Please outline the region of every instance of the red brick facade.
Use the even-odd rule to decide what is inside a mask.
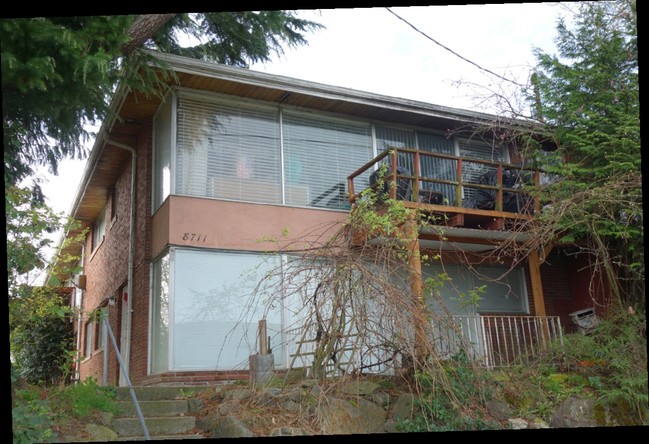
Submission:
[[[127,288],[128,278],[131,201],[131,179],[132,163],[129,157],[123,164],[120,175],[106,204],[106,232],[103,240],[93,251],[92,236],[90,232],[85,243],[84,271],[87,281],[83,304],[86,313],[82,327],[81,351],[86,351],[85,322],[90,312],[101,307],[108,307],[109,322],[119,348],[122,317],[122,297]],[[133,294],[129,296],[132,302],[131,339],[129,374],[131,381],[136,384],[147,375],[148,326],[151,225],[151,149],[152,129],[150,123],[142,126],[140,134],[133,146],[136,150],[137,173],[136,178],[134,235],[135,239]],[[80,380],[90,377],[103,381],[105,351],[100,344],[98,349],[80,362]],[[108,340],[108,384],[117,384],[119,377],[119,364],[113,346]],[[109,297],[114,297],[118,302],[114,305],[108,304]]]

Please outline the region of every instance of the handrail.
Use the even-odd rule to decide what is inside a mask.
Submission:
[[[102,316],[102,319],[111,340],[111,342],[116,353],[117,358],[121,368],[124,373],[124,377],[129,388],[130,394],[133,402],[135,406],[138,417],[142,426],[144,432],[145,440],[149,440],[151,439],[138,401],[129,377],[124,365],[121,354],[118,348],[114,335],[110,326],[108,322],[107,316]],[[107,353],[106,348],[103,353]]]
[[[462,207],[461,192],[462,186],[474,189],[494,190],[497,194],[495,205],[495,210],[502,211],[503,201],[503,192],[518,193],[526,193],[522,189],[503,186],[503,169],[526,171],[530,172],[535,185],[539,186],[539,170],[535,168],[469,157],[462,157],[407,148],[390,147],[352,173],[348,177],[349,200],[352,205],[363,193],[355,192],[354,179],[367,171],[390,154],[391,173],[388,177],[395,182],[399,179],[406,179],[414,181],[414,185],[411,200],[418,201],[419,182],[456,186],[456,207]],[[440,179],[428,177],[422,177],[419,168],[419,161],[421,157],[425,157],[456,161],[456,180]],[[472,182],[463,182],[462,177],[463,170],[466,163],[473,164],[479,164],[497,169],[496,185],[490,185]],[[398,156],[401,152],[412,155],[415,171],[415,175],[397,174],[396,167]],[[534,209],[538,210],[538,198],[534,197]],[[390,198],[394,198],[392,190]]]

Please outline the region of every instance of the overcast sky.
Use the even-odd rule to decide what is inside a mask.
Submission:
[[[250,69],[264,72],[379,94],[469,110],[485,111],[478,98],[488,88],[497,89],[511,84],[485,72],[475,65],[517,82],[524,83],[528,80],[530,67],[535,63],[532,50],[535,46],[549,53],[555,53],[556,22],[560,16],[569,16],[568,11],[558,2],[412,7],[398,7],[390,9],[408,22],[404,22],[385,8],[337,9],[314,11],[303,11],[301,16],[323,24],[327,27],[308,37],[308,46],[285,50],[284,55],[265,65],[255,64]],[[85,161],[62,162],[59,177],[47,176],[43,189],[50,205],[57,211],[69,211],[82,175]],[[408,23],[420,30],[425,36],[413,29]],[[476,89],[470,84],[481,85]]]

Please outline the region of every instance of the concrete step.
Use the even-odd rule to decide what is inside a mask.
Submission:
[[[188,387],[166,386],[146,386],[144,387],[134,387],[133,390],[138,401],[150,401],[163,400],[184,399],[188,397],[189,395],[198,393],[201,390],[205,390],[205,387]],[[130,389],[127,387],[116,387],[116,401],[123,401],[132,400]]]
[[[203,436],[198,434],[183,434],[181,435],[168,435],[150,436],[151,440],[176,440],[199,439],[207,439]],[[116,441],[129,441],[127,442],[136,441],[145,441],[145,436],[139,436],[137,437],[119,437]]]
[[[189,404],[187,400],[177,399],[171,400],[145,401],[137,400],[143,416],[148,417],[162,417],[179,416],[188,413],[189,409]],[[121,412],[116,416],[121,417],[136,417],[138,416],[135,404],[130,400],[119,401],[117,403]]]
[[[178,416],[174,417],[145,417],[145,422],[150,436],[180,435],[185,436],[195,428],[196,422],[195,417],[191,416]],[[114,418],[112,427],[119,437],[144,437],[144,431],[140,422],[139,418]]]

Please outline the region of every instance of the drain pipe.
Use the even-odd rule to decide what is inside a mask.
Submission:
[[[73,376],[75,384],[79,382],[80,376],[81,345],[82,321],[82,310],[84,298],[85,288],[83,289],[79,286],[73,284],[74,291],[73,299],[71,302],[73,313],[76,309],[77,334],[76,339],[76,351],[74,361],[74,374]],[[82,243],[81,248],[81,255],[80,264],[84,265],[85,247]]]
[[[125,380],[128,381],[128,373],[130,366],[130,347],[132,330],[131,327],[132,318],[131,314],[133,309],[133,286],[134,264],[135,236],[134,230],[135,228],[135,216],[136,212],[135,205],[136,201],[135,196],[136,185],[135,181],[136,177],[136,168],[137,164],[136,157],[136,151],[133,147],[110,140],[104,133],[104,139],[105,143],[130,152],[132,161],[131,186],[130,218],[129,223],[129,242],[127,290],[128,296],[128,309],[126,315],[126,329],[128,333],[126,344],[122,344],[121,354],[126,357],[124,364],[125,372]]]
[[[77,310],[77,327],[76,350],[76,354],[74,363],[75,367],[74,377],[75,383],[79,382],[80,377],[81,345],[81,335],[83,326],[82,319],[82,311],[84,295],[84,290],[79,289],[75,288],[75,299],[73,303],[73,307]],[[77,292],[79,290],[79,303],[80,304],[76,305]]]

